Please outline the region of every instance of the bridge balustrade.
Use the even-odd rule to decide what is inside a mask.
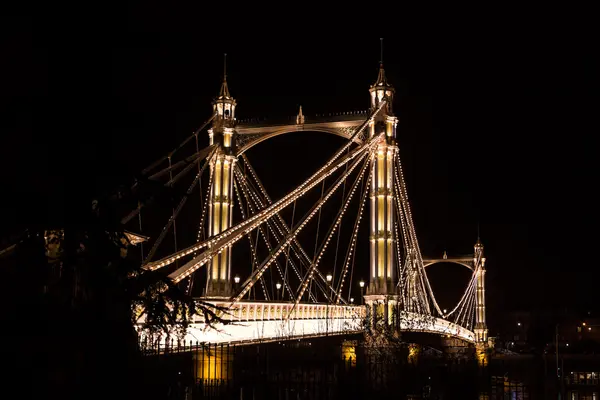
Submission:
[[[226,319],[240,322],[284,320],[292,310],[289,319],[295,320],[312,319],[343,319],[361,317],[365,316],[365,310],[363,306],[332,305],[314,304],[303,304],[299,305],[292,311],[293,305],[289,303],[259,303],[241,302],[231,306],[229,313],[223,317]],[[228,307],[227,303],[213,303],[217,306],[222,307]],[[200,323],[200,318],[194,320]]]

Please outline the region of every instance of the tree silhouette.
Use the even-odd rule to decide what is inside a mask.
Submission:
[[[130,244],[111,207],[94,201],[94,206],[77,216],[75,222],[59,230],[37,229],[26,232],[10,252],[3,253],[2,297],[8,329],[3,332],[4,342],[9,348],[9,380],[25,393],[46,396],[54,394],[63,399],[102,398],[164,398],[164,393],[155,390],[156,376],[147,370],[140,348],[135,323],[140,309],[145,313],[144,329],[169,335],[184,332],[193,314],[200,313],[210,325],[223,321],[218,316],[220,310],[194,300],[181,291],[160,271],[145,271],[140,264],[126,255]]]

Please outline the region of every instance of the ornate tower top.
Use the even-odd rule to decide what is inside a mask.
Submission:
[[[484,248],[484,247],[479,238],[479,236],[474,246],[474,258],[481,257],[482,266],[485,265]]]
[[[223,80],[219,94],[219,95],[213,102],[213,109],[217,114],[216,121],[218,125],[219,121],[229,127],[233,127],[233,123],[235,120],[235,113],[236,101],[230,94],[227,82],[226,65],[226,54],[224,54],[224,69]]]
[[[392,106],[393,98],[395,91],[394,89],[387,81],[383,64],[383,38],[381,38],[381,55],[379,71],[377,81],[371,86],[369,90],[371,95],[371,108],[374,109],[378,107],[380,102],[385,98],[387,101],[385,108],[385,114],[389,115],[393,115]]]

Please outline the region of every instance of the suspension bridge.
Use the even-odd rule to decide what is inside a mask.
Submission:
[[[478,239],[471,256],[458,258],[425,259],[421,253],[410,206],[396,139],[397,120],[392,109],[395,90],[388,82],[381,62],[376,82],[369,87],[370,107],[365,111],[306,117],[301,108],[295,118],[269,122],[251,120],[237,121],[236,100],[231,96],[225,72],[219,95],[213,100],[211,117],[179,146],[143,171],[141,175],[170,189],[185,184],[179,204],[169,211],[167,222],[154,239],[142,238],[141,249],[144,269],[168,269],[168,277],[191,293],[201,287],[201,300],[224,311],[221,317],[231,323],[210,327],[202,316],[195,316],[183,341],[218,343],[250,343],[354,333],[387,325],[403,331],[427,332],[451,336],[468,342],[483,344],[487,342],[485,303],[485,262],[483,246]],[[249,160],[246,151],[276,136],[300,131],[310,131],[341,136],[345,141],[317,171],[278,200],[273,200]],[[452,262],[468,268],[472,274],[458,303],[450,310],[440,309],[425,269],[439,262]],[[360,281],[361,297],[357,302],[351,297],[356,257],[361,242],[359,232],[365,218],[368,230],[369,282]],[[191,207],[199,213],[197,237],[184,239],[177,231],[178,225],[191,223],[189,219],[181,220],[185,207]],[[141,233],[144,208],[142,204],[121,220],[133,232]],[[248,265],[232,267],[233,253],[244,245],[249,256]],[[199,146],[206,128],[209,144],[204,149]],[[168,254],[160,253],[166,241],[170,243]],[[314,232],[308,237],[312,243],[306,244],[306,231]],[[190,154],[181,156],[190,147]]]

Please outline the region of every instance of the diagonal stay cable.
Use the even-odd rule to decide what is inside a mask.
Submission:
[[[186,202],[190,194],[193,192],[209,162],[207,160],[199,171],[196,176],[178,205],[173,211],[172,215],[169,219],[167,223],[163,228],[159,236],[153,245],[151,249],[143,263],[143,264],[147,264],[151,259],[154,255],[157,249],[160,245],[168,232],[171,226],[174,225],[175,221]]]
[[[264,227],[262,225],[257,228],[257,232],[263,239],[263,241],[267,247],[268,251],[271,252],[272,250],[272,245],[268,239],[268,234],[264,231]],[[290,287],[288,283],[285,279],[283,272],[277,260],[275,260],[276,268],[278,270],[279,274],[283,281],[284,287],[286,289],[290,292],[290,295],[293,295]],[[246,192],[246,188],[242,185],[241,191],[245,198],[251,212],[255,212],[254,208],[250,202],[248,193]],[[235,182],[240,180],[239,176],[235,173],[238,172],[234,170]]]
[[[212,145],[201,150],[197,153],[189,157],[185,160],[175,164],[172,167],[162,171],[159,174],[161,175],[169,173],[170,170],[175,168],[180,163],[184,163],[179,166],[188,164],[188,168],[191,164],[192,167],[198,163],[205,158],[210,158],[215,150],[217,149],[216,145]],[[148,204],[155,196],[151,196],[150,199],[140,203],[140,205],[121,220],[121,224],[126,224],[133,218],[138,215],[142,208]],[[172,186],[171,180],[163,186],[168,187]],[[153,180],[152,178],[148,178],[149,180]],[[177,175],[180,177],[183,175]],[[190,170],[188,169],[186,172]]]
[[[356,245],[359,230],[364,208],[370,189],[370,183],[373,175],[369,173],[366,183],[364,181],[361,188],[362,196],[359,204],[359,208],[354,225],[353,231],[344,261],[341,276],[336,293],[336,303],[339,303],[342,293],[343,285],[351,263],[353,269],[354,264]],[[373,162],[373,155],[370,156],[368,170]],[[350,281],[349,290],[349,296],[350,298],[351,283]]]
[[[249,162],[245,154],[242,154],[242,158],[245,166],[247,166],[251,174],[267,204],[271,204],[272,202],[270,197],[251,164]],[[308,266],[312,263],[312,259],[306,252],[298,240],[295,237],[290,247],[297,256],[300,262],[306,261],[306,265]],[[274,223],[282,237],[289,233],[290,229],[285,221],[278,212]],[[315,281],[321,290],[323,290],[322,284],[328,287],[329,290],[334,290],[332,285],[327,281],[325,276],[317,269],[317,274],[321,282]],[[314,295],[310,292],[310,296],[314,299]],[[255,189],[252,189],[256,192],[259,192]],[[248,182],[251,188],[250,182]]]
[[[370,150],[371,146],[365,146],[359,154],[361,154],[352,163],[352,165],[347,174],[340,176],[327,192],[322,201],[320,201],[313,206],[302,220],[298,222],[294,229],[287,235],[286,240],[280,242],[267,259],[262,263],[260,268],[256,271],[255,275],[248,278],[244,284],[244,288],[240,294],[231,300],[231,305],[237,302],[252,286],[256,281],[269,266],[273,262],[274,258],[278,256],[292,240],[292,238],[298,234],[332,195],[347,177],[359,164],[368,153],[366,150]],[[297,295],[296,301],[297,303],[299,297]],[[320,183],[316,180],[316,184]]]
[[[297,187],[281,199],[259,213],[233,227],[231,227],[217,235],[193,246],[189,247],[153,263],[161,267],[171,264],[176,260],[182,257],[190,254],[211,244],[216,244],[220,242],[221,246],[216,246],[220,251],[223,246],[230,245],[242,235],[244,229],[253,229],[257,219],[261,224],[264,218],[270,218],[271,213],[276,213],[288,205],[296,198],[303,195],[328,176],[363,152],[375,138],[371,138],[349,154],[338,160],[343,153],[362,132],[380,111],[387,101],[383,100],[380,104],[369,116],[352,135],[347,143],[338,150],[323,167]],[[172,276],[179,280],[179,275],[193,272],[186,271],[189,268],[198,268],[197,264],[185,264],[186,270],[179,269]],[[227,240],[233,236],[234,240]]]
[[[249,241],[252,259],[252,263],[253,269],[258,266],[257,255],[257,246],[253,246],[252,236],[252,232],[249,232],[247,235]],[[246,219],[246,212],[245,214],[242,198],[239,192],[238,183],[234,177],[234,187],[236,195],[238,199],[238,203],[243,219]],[[261,283],[265,300],[269,298],[264,281],[261,276]],[[256,244],[258,244],[258,231],[257,236]]]
[[[168,157],[172,157],[175,153],[177,151],[187,144],[195,135],[197,137],[198,133],[200,132],[216,117],[217,113],[215,111],[208,120],[204,122],[204,124],[199,127],[192,135],[188,137],[173,150],[169,152],[169,153],[142,170],[142,175],[145,175],[167,159]]]
[[[317,256],[313,261],[309,269],[306,274],[301,286],[294,305],[287,315],[286,320],[290,317],[291,314],[297,306],[312,277],[325,250],[333,234],[337,228],[348,206],[348,202],[352,197],[365,172],[370,160],[371,150],[370,146],[369,151],[351,165],[348,172],[350,173],[355,169],[359,162],[363,162],[363,159],[366,158],[359,177],[355,182],[349,195],[348,200],[342,209],[340,209],[335,219],[335,223],[330,228],[325,240],[322,244]],[[339,187],[342,178],[345,180],[348,174],[344,174],[336,181],[335,188]],[[329,198],[333,192],[330,189],[325,199]],[[325,294],[329,301],[331,302],[329,294]]]
[[[250,196],[256,207],[256,210],[262,209],[265,207],[263,202],[258,195],[255,188],[251,185],[249,183],[245,178],[242,172],[238,166],[235,171],[237,178]],[[274,220],[274,218],[270,218],[272,219],[267,220],[265,224],[268,230],[273,236],[277,240],[281,240],[285,239],[285,235],[281,230]],[[296,267],[294,263],[288,259],[295,273],[299,280],[301,279],[299,272]],[[285,275],[288,273],[286,272],[282,279],[289,282]],[[287,265],[285,270],[287,271]],[[290,294],[293,295],[291,291]]]
[[[159,268],[172,263],[178,259],[210,245],[211,247],[195,258],[168,276],[176,282],[184,279],[207,262],[212,257],[232,245],[244,235],[266,221],[296,199],[302,196],[342,166],[358,157],[362,157],[364,152],[368,150],[372,144],[372,140],[367,144],[363,145],[316,175],[314,175],[298,187],[278,201],[265,209],[223,232],[205,241],[189,247],[162,259],[151,263]]]

